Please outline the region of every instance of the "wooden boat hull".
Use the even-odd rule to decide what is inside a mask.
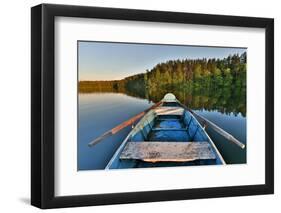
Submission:
[[[154,167],[184,166],[199,165],[221,165],[225,164],[224,160],[213,142],[204,129],[193,115],[188,110],[184,109],[172,94],[167,94],[162,101],[163,103],[156,108],[149,111],[135,126],[124,140],[111,159],[105,169],[141,168]]]

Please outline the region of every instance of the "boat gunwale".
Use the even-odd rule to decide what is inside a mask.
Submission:
[[[109,170],[113,163],[124,148],[128,141],[128,140],[134,132],[135,128],[142,123],[142,120],[145,120],[148,115],[151,111],[154,111],[154,109],[152,109],[143,116],[134,128],[133,128],[122,142],[108,163],[105,168],[105,170]],[[196,121],[199,126],[204,132],[208,139],[210,144],[211,145],[218,156],[220,161],[221,161],[221,165],[226,165],[225,161],[213,141],[205,130],[200,123],[191,112],[189,112],[191,117]],[[180,103],[180,101],[176,99],[175,100],[174,102],[179,103]],[[162,98],[162,102],[161,107],[165,101]],[[186,109],[185,111],[187,111]],[[218,163],[217,165],[219,165]]]
[[[210,137],[206,131],[202,126],[200,123],[191,112],[189,112],[190,114],[193,118],[194,119],[195,119],[197,123],[200,127],[202,129],[203,129],[206,135],[209,140],[210,144],[212,145],[215,150],[215,151],[218,155],[218,156],[220,159],[222,163],[222,165],[226,165],[225,161],[222,156],[218,149],[217,148],[213,141]],[[177,102],[179,102],[178,99]]]
[[[119,154],[125,146],[128,141],[128,140],[132,135],[134,132],[135,128],[139,125],[141,125],[142,120],[145,120],[148,115],[153,109],[152,109],[144,115],[138,122],[134,128],[133,128],[122,142],[119,147],[115,152],[111,159],[110,160],[105,168],[105,170],[109,170],[114,161]]]

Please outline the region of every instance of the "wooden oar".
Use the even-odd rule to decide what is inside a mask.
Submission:
[[[180,103],[179,103],[180,105],[190,112],[199,120],[205,124],[206,124],[229,141],[232,142],[237,145],[241,148],[244,149],[245,147],[245,145],[238,140],[233,136],[224,130],[219,127],[215,124],[207,119],[199,115],[190,109],[188,108],[184,105]]]
[[[106,132],[94,140],[89,143],[88,146],[92,146],[95,145],[100,142],[104,139],[115,134],[124,128],[132,124],[142,117],[143,116],[149,111],[159,106],[162,102],[163,101],[160,101],[144,111],[140,113],[118,125],[112,129]]]

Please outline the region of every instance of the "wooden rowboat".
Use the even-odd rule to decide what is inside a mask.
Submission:
[[[202,126],[190,111],[179,102],[173,94],[168,93],[157,107],[153,108],[146,113],[135,126],[124,140],[111,159],[105,169],[138,168],[152,167],[175,166],[204,165],[223,165],[225,162],[212,140]]]

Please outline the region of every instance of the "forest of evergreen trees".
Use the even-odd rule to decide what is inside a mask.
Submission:
[[[79,81],[79,93],[102,92],[110,92],[123,93],[134,97],[138,97],[155,102],[160,101],[166,93],[171,92],[175,94],[178,100],[187,105],[193,109],[198,109],[217,110],[224,113],[240,113],[246,117],[246,63],[247,61],[246,52],[240,55],[231,55],[223,59],[199,59],[193,60],[189,59],[181,60],[172,60],[158,64],[150,70],[148,70],[144,73],[127,77],[121,80],[107,81]]]
[[[231,55],[223,59],[199,59],[193,60],[189,59],[179,60],[172,60],[158,64],[150,70],[147,70],[146,73],[139,74],[127,77],[121,80],[107,81],[83,81],[79,82],[79,92],[115,92],[134,91],[134,92],[146,89],[153,91],[158,89],[171,87],[180,89],[185,88],[196,90],[204,89],[204,90],[212,88],[213,89],[227,87],[246,88],[246,64],[247,60],[245,51],[242,55],[237,54]]]
[[[148,71],[144,74],[144,79],[146,83],[147,87],[151,88],[151,89],[159,87],[168,85],[172,85],[178,87],[189,87],[195,89],[206,88],[214,88],[227,87],[232,85],[239,88],[246,86],[246,52],[240,55],[233,55],[223,59],[203,59],[191,60],[187,59],[183,60],[171,61],[164,63],[157,64],[152,70]]]

